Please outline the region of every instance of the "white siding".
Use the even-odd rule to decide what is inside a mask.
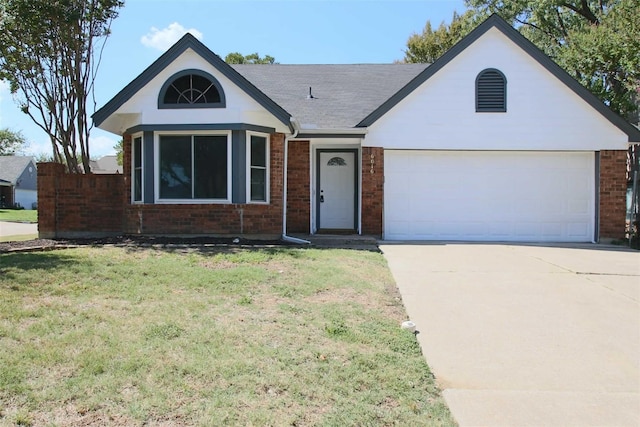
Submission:
[[[192,50],[188,49],[179,57],[162,71],[115,112],[114,116],[120,117],[123,130],[134,125],[145,124],[193,124],[216,123],[245,123],[275,128],[281,132],[285,132],[289,129],[257,102]],[[224,91],[226,100],[226,108],[165,109],[158,109],[158,98],[160,90],[165,82],[173,75],[178,72],[188,69],[196,69],[204,71],[215,77],[220,83]]]
[[[595,210],[595,161],[593,152],[489,152],[405,151],[385,150],[384,226],[384,239],[389,240],[427,240],[591,242],[594,236]]]
[[[362,145],[398,149],[530,150],[581,150],[626,149],[628,137],[499,31],[493,27],[372,125]],[[507,80],[507,113],[475,113],[475,80],[478,73],[487,68],[495,68],[503,72]]]

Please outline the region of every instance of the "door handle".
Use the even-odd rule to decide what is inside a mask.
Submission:
[[[320,199],[320,203],[323,203],[324,201],[323,189],[322,191],[321,189]]]

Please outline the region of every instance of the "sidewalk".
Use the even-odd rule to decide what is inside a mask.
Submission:
[[[38,225],[31,223],[24,223],[10,222],[0,221],[0,237],[14,236],[27,235],[38,235]]]

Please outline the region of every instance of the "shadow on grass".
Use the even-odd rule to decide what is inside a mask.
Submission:
[[[77,259],[72,256],[55,251],[43,252],[12,253],[0,254],[0,274],[5,277],[11,277],[10,270],[15,269],[27,271],[30,270],[49,270],[64,269],[77,263]]]
[[[191,253],[203,255],[228,254],[237,254],[244,253],[248,251],[259,253],[271,256],[280,255],[285,255],[291,258],[302,258],[305,247],[277,246],[273,247],[266,247],[258,245],[237,245],[239,246],[188,244],[173,244],[151,245],[137,245],[116,245],[116,247],[121,247],[127,252],[132,253],[144,251],[155,251],[174,254],[180,254]],[[92,245],[92,247],[101,247],[101,245]]]

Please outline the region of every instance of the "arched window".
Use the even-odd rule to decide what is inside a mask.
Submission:
[[[165,82],[160,92],[158,102],[158,108],[164,109],[177,108],[225,108],[225,100],[224,93],[221,86],[217,80],[209,74],[199,70],[184,70],[174,75]]]
[[[503,73],[496,69],[485,69],[479,73],[476,79],[476,112],[506,112],[506,87],[507,83],[506,78]]]

